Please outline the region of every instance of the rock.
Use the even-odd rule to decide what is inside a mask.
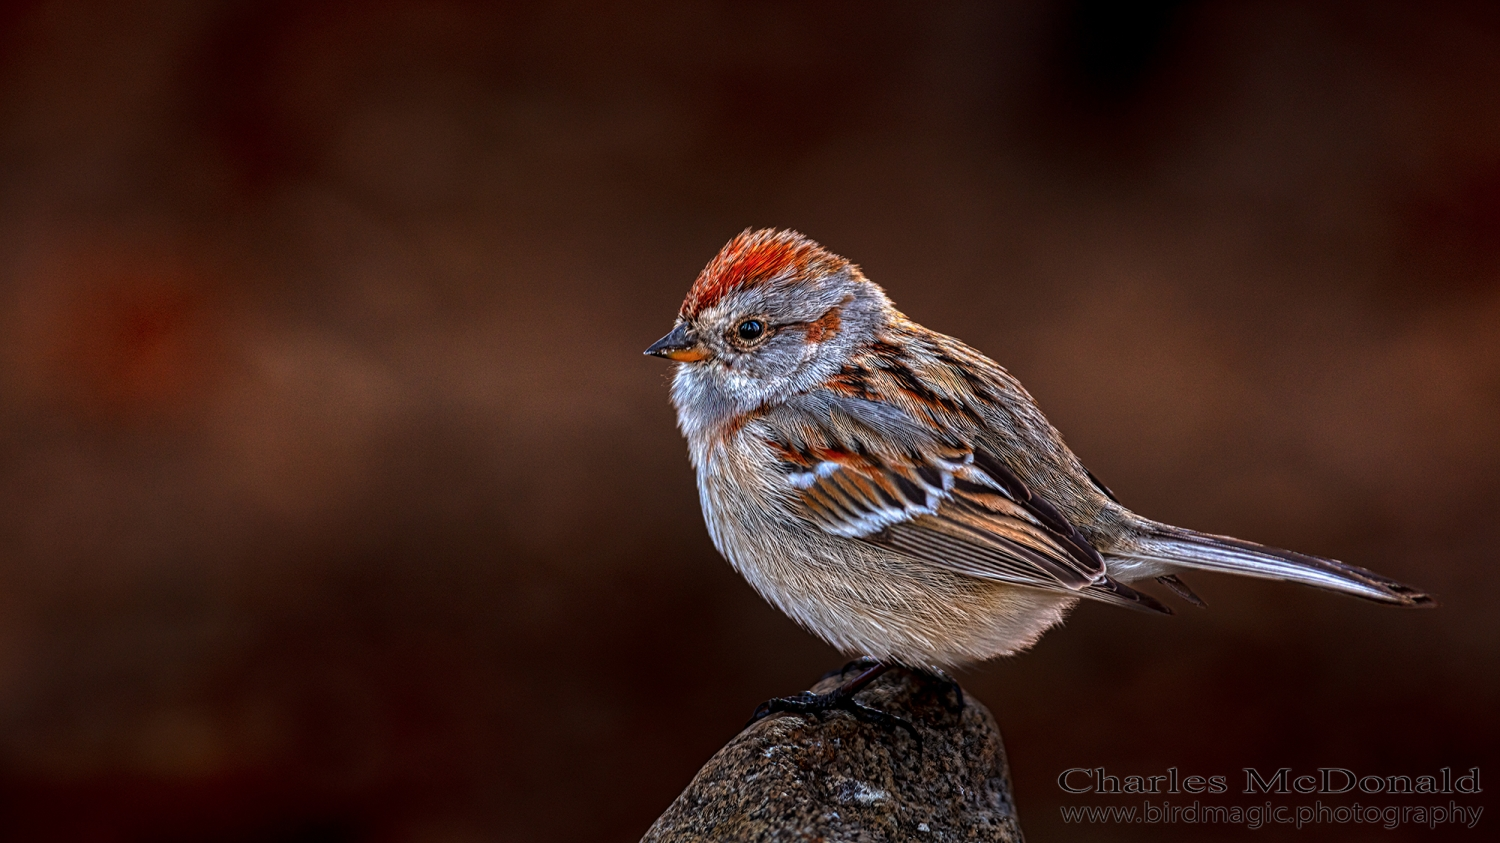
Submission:
[[[714,755],[644,837],[642,843],[689,843],[693,841],[955,841],[1022,841],[1001,736],[990,711],[970,697],[959,711],[954,687],[906,670],[892,670],[859,694],[858,701],[911,721],[921,738],[920,745],[903,729],[860,722],[846,712],[775,715],[751,725]],[[841,680],[834,675],[812,689],[821,693],[835,688]]]

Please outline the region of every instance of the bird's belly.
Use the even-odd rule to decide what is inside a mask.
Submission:
[[[773,497],[745,493],[741,484],[700,478],[705,516],[717,548],[765,599],[810,631],[842,651],[921,668],[954,667],[1022,650],[1061,618],[1076,599],[1059,593],[1021,588],[951,572],[862,541],[828,534],[786,509],[759,504]]]

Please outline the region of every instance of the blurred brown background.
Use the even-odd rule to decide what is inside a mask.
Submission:
[[[1213,609],[1160,620],[1090,604],[1032,652],[963,677],[1005,728],[1023,822],[1032,839],[1434,839],[1428,830],[1063,827],[1056,774],[1070,766],[1242,776],[1240,768],[1343,766],[1379,775],[1495,765],[1500,666],[1493,539],[1500,485],[1500,20],[1494,4],[1306,3],[795,3],[10,2],[0,10],[0,840],[134,841],[632,841],[763,698],[797,690],[843,660],[765,605],[711,549],[666,394],[667,367],[639,352],[668,328],[686,286],[722,243],[745,226],[794,226],[862,264],[911,316],[985,350],[1020,375],[1087,463],[1131,506],[1159,519],[1347,559],[1433,590],[1442,609],[1406,613],[1290,586],[1190,577]]]

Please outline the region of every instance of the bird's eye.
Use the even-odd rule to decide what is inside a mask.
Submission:
[[[760,338],[765,333],[765,325],[761,321],[752,319],[744,321],[738,325],[737,332],[739,339],[745,342],[752,342]]]

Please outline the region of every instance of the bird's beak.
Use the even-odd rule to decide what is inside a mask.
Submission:
[[[679,362],[692,362],[702,360],[709,356],[708,352],[692,334],[687,323],[683,322],[676,325],[672,331],[645,350],[644,354],[663,358]]]

